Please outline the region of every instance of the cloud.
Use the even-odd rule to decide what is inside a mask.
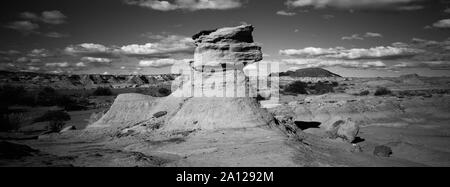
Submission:
[[[63,38],[71,36],[69,34],[65,34],[56,32],[48,32],[50,33],[46,33],[45,36],[51,38]]]
[[[433,24],[433,27],[446,29],[449,28],[450,28],[450,19],[443,19]]]
[[[281,61],[288,65],[293,65],[302,67],[306,68],[319,67],[329,67],[336,66],[348,68],[382,68],[386,67],[386,64],[381,61],[355,61],[337,60],[333,60],[313,59],[284,59]]]
[[[155,60],[143,60],[139,61],[139,66],[144,67],[162,68],[163,67],[171,66],[178,63],[186,63],[187,61],[188,60],[184,60],[168,59],[159,59]]]
[[[21,19],[25,19],[33,21],[37,21],[49,24],[55,24],[53,25],[62,24],[66,22],[67,15],[66,17],[64,14],[57,10],[54,10],[50,11],[43,11],[40,16],[36,14],[31,12],[24,12],[20,14]]]
[[[366,32],[364,36],[365,37],[369,38],[372,37],[383,37],[382,34],[378,33],[370,32]]]
[[[12,50],[2,51],[0,49],[0,55],[8,55],[8,56],[21,54],[21,52],[16,50]]]
[[[446,8],[444,11],[444,13],[450,14],[450,8]]]
[[[400,42],[396,42],[389,46],[383,46],[368,48],[357,48],[347,49],[342,47],[328,48],[323,48],[309,47],[301,49],[290,49],[280,50],[280,54],[291,58],[288,59],[283,59],[283,62],[293,65],[299,65],[307,67],[326,66],[336,66],[360,68],[366,68],[373,67],[389,69],[396,68],[425,67],[437,69],[450,69],[450,37],[442,41],[436,41],[417,38],[412,38],[409,43]]]
[[[364,40],[364,38],[360,37],[359,34],[354,34],[350,36],[345,36],[340,39],[344,40]]]
[[[206,9],[215,10],[225,10],[239,8],[243,6],[242,0],[177,0],[173,1],[155,0],[124,0],[125,3],[129,5],[134,5],[160,11],[185,10],[195,11],[200,10],[208,10]]]
[[[386,59],[401,58],[412,55],[419,52],[417,50],[408,48],[401,48],[389,46],[385,47],[386,46],[378,46],[380,47],[366,48],[368,49],[362,48],[358,48],[346,49],[341,47],[324,49],[325,48],[320,48],[310,47],[302,49],[293,49],[281,50],[280,53],[281,55],[297,57],[317,57],[335,59],[347,59],[351,60],[362,59]]]
[[[27,55],[29,57],[42,58],[52,56],[52,54],[49,50],[45,49],[41,48],[43,49],[34,49],[30,51]]]
[[[297,14],[294,12],[289,12],[282,10],[276,12],[277,15],[286,16],[293,16]]]
[[[321,16],[323,17],[322,18],[327,20],[335,18],[335,16],[334,15],[326,14]]]
[[[285,4],[289,7],[313,7],[317,9],[325,8],[329,7],[341,9],[375,9],[380,8],[384,9],[407,10],[417,9],[421,5],[410,5],[410,3],[414,3],[424,1],[422,0],[288,0]]]
[[[397,8],[397,10],[404,11],[412,11],[424,9],[424,6],[420,5],[410,5],[408,6],[401,6]]]
[[[77,67],[86,67],[87,65],[83,62],[79,62],[74,65]]]
[[[70,64],[67,62],[60,62],[58,63],[46,63],[45,66],[50,67],[58,67],[62,68],[69,67]]]
[[[35,32],[39,27],[39,25],[31,22],[29,21],[16,21],[11,23],[10,23],[5,26],[7,28],[11,29],[16,30],[25,34],[27,34]]]
[[[71,45],[67,46],[64,50],[64,54],[65,53],[69,55],[80,56],[84,56],[100,58],[118,58],[119,52],[121,52],[117,49],[113,47],[108,47],[101,44],[87,43],[83,43],[81,44],[75,45]]]
[[[108,64],[112,62],[112,60],[107,58],[101,58],[87,57],[83,57],[81,60],[85,62],[98,63]]]
[[[120,47],[120,51],[124,54],[130,56],[156,57],[166,56],[170,56],[174,54],[181,54],[179,53],[190,54],[194,52],[195,46],[191,38],[178,35],[147,35],[148,38],[153,39],[158,41],[144,44],[133,44]]]
[[[364,40],[364,38],[369,38],[382,37],[382,34],[378,33],[370,32],[366,32],[365,34],[361,36],[360,34],[354,34],[350,36],[345,36],[340,39],[344,40]]]

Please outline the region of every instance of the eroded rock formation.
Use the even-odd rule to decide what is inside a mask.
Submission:
[[[164,124],[157,130],[164,132],[210,130],[233,128],[244,128],[268,125],[274,119],[266,110],[261,108],[256,99],[256,94],[248,85],[248,79],[244,73],[243,68],[248,65],[262,60],[261,47],[254,43],[252,35],[253,25],[243,25],[238,27],[224,28],[215,30],[203,31],[193,37],[196,47],[194,61],[190,63],[185,72],[179,78],[179,85],[170,96],[150,102],[145,98],[135,95],[119,96],[111,109],[95,126],[108,126],[115,124],[125,126],[144,120],[150,121],[155,120]],[[134,131],[141,131],[152,132],[154,130],[134,125]],[[155,119],[151,117],[154,113],[164,111],[165,115]]]

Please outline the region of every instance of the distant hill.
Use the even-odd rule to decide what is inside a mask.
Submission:
[[[294,71],[280,72],[279,74],[280,78],[281,76],[300,77],[341,77],[341,76],[324,69],[320,68],[306,68],[302,69],[299,69]]]
[[[166,82],[172,81],[179,75],[172,74],[150,75],[111,75],[89,74],[75,74],[71,75],[65,74],[46,74],[42,73],[20,72],[16,72],[0,71],[0,84],[19,85],[32,88],[37,87],[49,86],[50,87],[64,89],[86,89],[100,87],[125,88],[137,87],[154,84],[158,84]]]

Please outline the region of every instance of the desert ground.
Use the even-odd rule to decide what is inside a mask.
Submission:
[[[33,119],[37,118],[47,111],[61,109],[57,106],[11,106],[15,111],[19,111],[27,120],[21,120],[18,128],[12,131],[1,133],[1,145],[0,166],[72,166],[79,167],[102,166],[162,166],[279,166],[283,167],[314,166],[324,167],[337,166],[450,166],[450,94],[450,78],[442,77],[424,77],[411,75],[391,78],[344,78],[328,77],[316,78],[281,76],[280,87],[281,94],[279,105],[271,106],[264,110],[274,118],[272,125],[260,125],[252,127],[203,130],[159,131],[165,129],[162,118],[170,114],[161,113],[155,117],[157,104],[171,97],[155,97],[123,90],[109,96],[87,96],[89,106],[81,110],[69,111],[70,120],[64,122],[64,127],[72,127],[60,132],[48,132],[49,122],[33,123]],[[134,123],[98,128],[88,128],[101,118],[119,111],[123,115],[146,116],[151,119],[143,124],[137,119]],[[360,128],[351,142],[347,137],[329,135],[330,125],[340,119],[345,120],[350,119]],[[310,85],[316,85],[320,82],[334,82],[331,90],[320,92],[308,89],[306,94],[287,93],[282,90],[295,81],[302,81]],[[389,148],[386,153],[373,153],[380,146]],[[237,124],[245,122],[240,119],[233,119],[233,114],[222,114],[227,118],[232,118]],[[117,116],[109,116],[108,122],[120,123]],[[381,87],[386,88],[390,93],[375,94]],[[128,104],[119,104],[124,98],[128,100]],[[145,106],[137,111],[135,105]]]

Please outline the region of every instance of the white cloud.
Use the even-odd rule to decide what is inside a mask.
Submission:
[[[108,63],[112,62],[112,60],[107,58],[102,58],[88,57],[84,57],[80,60],[87,62],[98,63]]]
[[[71,65],[67,62],[62,62],[60,63],[46,63],[45,66],[50,67],[59,67],[61,68],[68,67]]]
[[[424,6],[420,5],[410,5],[408,6],[402,6],[397,8],[397,10],[406,11],[412,11],[424,9]]]
[[[367,38],[372,37],[382,37],[382,34],[378,33],[370,32],[366,32],[364,36],[365,37],[369,37]]]
[[[67,46],[64,50],[65,53],[71,55],[87,56],[94,57],[102,57],[100,58],[116,56],[119,52],[118,49],[113,48],[104,46],[105,45],[90,43],[81,43],[83,44],[73,45]]]
[[[78,63],[74,65],[77,67],[86,67],[87,65],[83,62],[78,62]]]
[[[323,8],[330,7],[344,9],[364,9],[385,8],[390,8],[395,7],[399,10],[399,7],[404,7],[405,4],[422,1],[423,0],[289,0],[285,3],[290,7],[306,7]]]
[[[26,57],[21,57],[16,60],[16,61],[20,63],[24,63],[29,62],[29,59]]]
[[[388,46],[387,47],[383,46],[369,48],[368,49],[362,48],[358,48],[346,49],[341,47],[324,49],[326,48],[320,48],[310,47],[302,49],[294,49],[280,50],[281,55],[297,57],[317,57],[339,59],[366,59],[387,58],[391,58],[402,57],[420,52],[415,49],[403,48]]]
[[[120,47],[121,52],[127,55],[160,55],[178,53],[192,53],[195,47],[191,38],[177,35],[166,35],[168,36],[160,35],[150,35],[146,37],[148,37],[151,39],[159,40],[157,42],[142,44],[144,45],[137,44],[133,44]]]
[[[386,64],[381,61],[358,61],[338,60],[334,60],[314,59],[283,59],[282,62],[287,63],[285,64],[299,66],[303,68],[322,67],[329,67],[336,66],[350,68],[382,68],[386,67]]]
[[[16,30],[26,34],[34,32],[35,30],[39,28],[39,25],[36,24],[29,21],[16,21],[4,26],[7,28]]]
[[[364,40],[364,38],[360,37],[359,34],[354,34],[350,36],[345,36],[340,39],[344,40]]]
[[[276,12],[277,15],[286,16],[293,16],[297,14],[294,12],[289,12],[282,10]]]
[[[450,19],[443,19],[433,24],[433,27],[440,28],[450,28]]]
[[[67,17],[59,11],[58,10],[55,10],[51,11],[46,11],[42,12],[41,19],[44,23],[53,24],[60,24],[65,23],[65,20]]]
[[[68,37],[71,35],[55,32],[48,32],[50,33],[46,33],[45,36],[52,38],[61,38]]]
[[[53,10],[51,11],[43,11],[40,16],[36,14],[31,12],[24,12],[20,14],[20,17],[24,19],[35,21],[37,21],[49,24],[53,24],[57,25],[58,24],[62,24],[66,22],[66,18],[67,18],[64,14],[57,10]]]
[[[28,69],[30,71],[38,71],[41,69],[39,67],[29,66]]]
[[[149,67],[158,68],[170,66],[179,63],[186,63],[189,61],[185,59],[185,60],[167,59],[158,59],[156,60],[143,60],[139,61],[139,66],[144,67]]]
[[[382,34],[378,33],[370,32],[366,32],[365,34],[361,36],[360,34],[354,34],[350,36],[345,36],[340,39],[344,40],[364,40],[364,38],[369,38],[382,37]]]
[[[243,6],[242,0],[177,0],[173,1],[155,0],[124,0],[125,3],[131,5],[136,5],[142,7],[149,8],[154,10],[165,11],[177,10],[180,9],[193,11],[200,10],[205,10],[209,9],[218,10],[223,10],[239,8]]]

